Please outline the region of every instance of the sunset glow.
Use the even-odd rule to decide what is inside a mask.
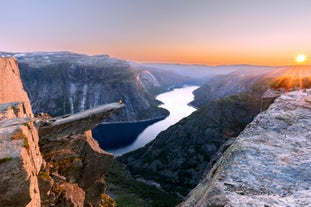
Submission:
[[[225,0],[210,1],[204,0],[191,1],[187,0],[176,0],[168,1],[164,0],[150,1],[141,0],[123,1],[116,0],[112,1],[95,0],[90,3],[84,0],[70,1],[55,0],[49,1],[30,0],[26,1],[11,0],[2,2],[2,10],[0,16],[5,32],[0,34],[0,50],[14,52],[51,51],[69,51],[91,55],[102,54],[107,54],[113,57],[140,62],[152,62],[198,64],[218,65],[227,64],[281,65],[293,65],[293,54],[299,54],[301,50],[306,54],[311,54],[311,27],[306,26],[306,22],[311,22],[311,15],[309,11],[311,0],[256,0],[252,1],[240,0],[229,1]],[[299,56],[296,63],[309,64],[305,56]]]
[[[299,54],[296,58],[296,60],[298,63],[302,63],[305,62],[306,58],[307,57],[303,54]]]
[[[293,66],[281,68],[273,73],[269,75],[274,79],[272,84],[272,88],[282,88],[286,90],[287,91],[300,89],[309,88],[311,87],[311,66],[303,65],[293,65]]]

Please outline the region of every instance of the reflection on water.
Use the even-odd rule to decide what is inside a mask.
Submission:
[[[137,139],[138,135],[142,132],[149,126],[157,122],[162,119],[157,119],[159,120],[154,120],[138,122],[120,123],[107,123],[101,124],[96,127],[92,130],[93,137],[98,140],[99,146],[107,151],[109,151],[119,149],[121,149],[130,145]]]
[[[189,116],[195,109],[187,104],[193,100],[193,91],[199,87],[195,86],[188,86],[186,87],[177,89],[161,94],[156,97],[159,100],[165,104],[159,106],[166,109],[170,112],[170,115],[161,121],[157,120],[148,121],[144,122],[126,123],[114,124],[102,124],[97,127],[93,130],[93,135],[95,139],[97,139],[101,147],[107,151],[116,154],[123,154],[134,150],[143,146],[154,139],[161,131],[166,130],[169,126],[173,125],[183,118]]]

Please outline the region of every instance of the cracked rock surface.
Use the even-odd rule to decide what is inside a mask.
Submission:
[[[251,124],[249,124],[223,156],[214,166],[213,168],[201,183],[188,195],[188,198],[179,206],[240,206],[311,206],[311,158],[310,154],[311,150],[311,89],[306,90],[290,92],[282,95],[265,111],[258,115]]]

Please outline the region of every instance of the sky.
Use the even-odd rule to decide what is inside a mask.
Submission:
[[[91,55],[100,54],[107,54],[113,57],[140,62],[180,63],[217,65],[232,64],[281,65],[292,65],[296,55],[302,53],[310,57],[306,63],[311,62],[311,0],[305,0],[43,0],[12,0],[1,2],[0,20],[1,24],[0,41],[0,51],[17,52],[46,51],[69,51]]]

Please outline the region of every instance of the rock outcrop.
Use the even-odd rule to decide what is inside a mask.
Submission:
[[[40,146],[40,150],[46,162],[39,175],[39,183],[42,187],[41,191],[42,205],[48,205],[52,203],[56,203],[63,199],[67,203],[75,203],[77,200],[67,200],[74,195],[81,195],[77,197],[78,201],[84,203],[85,206],[98,206],[102,199],[102,194],[105,192],[106,186],[104,179],[104,175],[113,159],[113,155],[106,152],[101,149],[96,141],[92,137],[91,129],[101,122],[125,106],[123,104],[113,103],[86,110],[82,112],[62,117],[36,121],[39,126]]]
[[[74,134],[80,134],[84,132],[94,128],[99,123],[107,119],[113,115],[117,110],[124,107],[126,105],[117,103],[113,103],[111,104],[101,105],[81,112],[79,113],[66,115],[61,117],[42,120],[39,119],[38,123],[41,140],[46,139],[52,140],[58,137],[67,136]]]
[[[20,72],[18,68],[18,65],[15,58],[0,58],[0,75],[1,79],[0,84],[0,99],[1,103],[6,103],[18,101],[23,103],[22,111],[24,112],[18,115],[20,117],[25,117],[30,115],[28,114],[32,114],[32,110],[27,93],[23,90],[23,85],[20,76]],[[12,117],[7,117],[10,118]]]
[[[92,138],[90,130],[97,124],[101,122],[124,107],[125,105],[117,103],[101,106],[78,113],[57,118],[52,118],[44,114],[38,117],[34,117],[28,97],[24,90],[15,58],[0,58],[0,73],[1,77],[0,86],[0,180],[0,206],[25,206],[29,207],[46,206],[98,206],[107,204],[107,199],[113,207],[113,203],[105,193],[105,186],[104,175],[113,158],[111,154],[107,153],[100,149],[96,141]]]
[[[29,100],[26,93],[23,88],[16,60],[13,58],[0,58],[0,74],[1,78],[0,85],[0,103],[6,103],[4,104],[0,104],[0,187],[0,206],[40,206],[40,196],[37,177],[42,163],[42,159],[38,144],[38,134],[36,129],[31,121],[32,112]]]
[[[275,99],[279,97],[284,93],[286,92],[284,88],[283,90],[282,88],[280,89],[270,89],[265,92],[262,96],[261,103],[261,111],[265,111],[274,101]]]
[[[204,180],[192,191],[187,199],[180,205],[181,207],[198,206],[230,206],[234,207],[253,206],[288,206],[293,207],[306,206],[310,206],[311,202],[310,196],[311,192],[311,177],[310,179],[311,165],[310,153],[311,145],[311,89],[307,89],[283,94],[264,112],[260,113],[254,120],[239,136],[213,168],[206,176]]]

